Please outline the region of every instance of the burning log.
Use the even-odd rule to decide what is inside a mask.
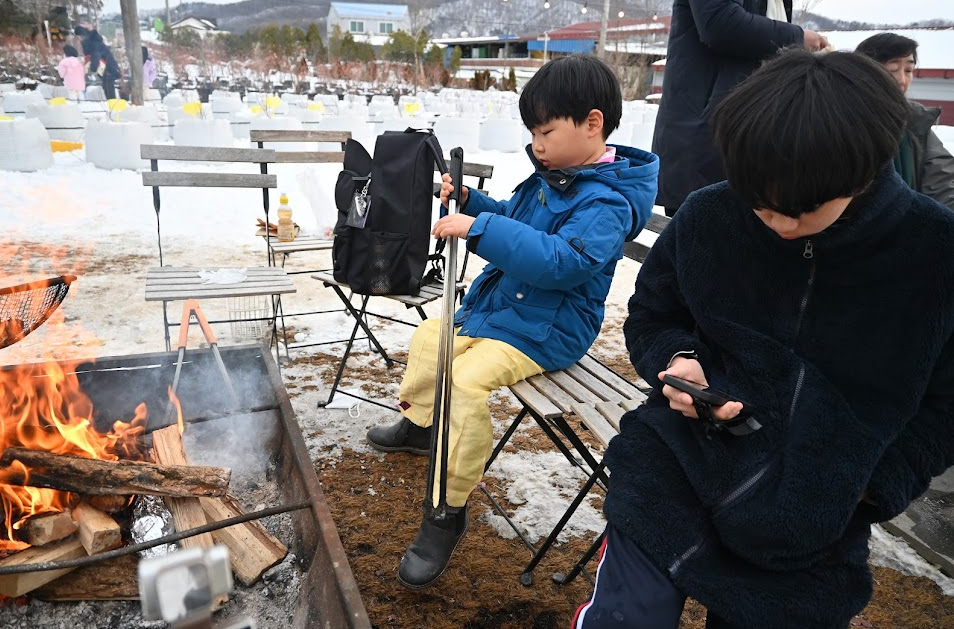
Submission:
[[[119,524],[110,516],[86,503],[81,503],[73,509],[72,516],[79,529],[79,538],[88,555],[93,555],[122,546],[121,530]]]
[[[137,571],[139,560],[134,554],[114,558],[95,565],[77,568],[68,574],[32,591],[29,596],[48,601],[113,600],[138,600],[139,596]]]
[[[249,586],[256,582],[266,570],[282,561],[288,552],[287,547],[280,541],[269,533],[259,521],[250,521],[212,532],[213,541],[228,545],[231,566],[235,575],[244,585]],[[225,498],[199,498],[200,503],[210,522],[215,522],[242,515],[244,512],[238,502],[229,496]]]
[[[85,549],[77,537],[73,536],[64,540],[43,546],[37,546],[29,548],[0,561],[0,568],[11,566],[68,560],[87,556]],[[0,594],[12,597],[20,596],[33,590],[69,572],[74,568],[66,568],[57,570],[0,575]]]
[[[227,491],[232,470],[223,468],[187,465],[183,463],[151,463],[124,460],[112,461],[12,447],[5,449],[0,459],[0,484],[41,487],[84,494],[131,495],[141,494],[180,497],[223,496]],[[10,465],[17,460],[29,469],[28,474],[18,465]]]
[[[67,537],[76,532],[77,526],[68,512],[49,512],[33,516],[26,520],[17,535],[20,540],[33,546],[43,546]]]
[[[189,466],[182,444],[178,426],[169,426],[160,430],[153,432],[153,457],[159,464],[175,466]],[[177,531],[192,528],[206,524],[207,519],[197,497],[165,497],[165,503],[172,515]],[[208,532],[200,535],[183,540],[180,546],[187,548],[192,547],[210,548],[215,544],[212,537]]]

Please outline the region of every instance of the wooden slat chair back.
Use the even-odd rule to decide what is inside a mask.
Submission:
[[[587,481],[555,527],[539,548],[526,538],[520,527],[511,521],[486,489],[482,489],[496,509],[508,522],[534,554],[520,576],[521,582],[528,586],[532,581],[532,572],[595,483],[604,486],[608,479],[603,464],[583,442],[584,435],[578,434],[567,420],[575,416],[583,427],[604,449],[619,430],[619,419],[626,411],[634,409],[646,399],[645,382],[631,383],[595,358],[588,354],[571,367],[530,377],[508,387],[521,404],[521,409],[495,448],[487,464],[488,469],[526,416],[531,416],[573,466],[581,467],[587,475]],[[651,247],[637,241],[624,244],[624,256],[642,264]],[[553,578],[560,583],[567,583],[583,570],[598,545],[594,544],[568,575],[556,574]],[[665,216],[653,214],[644,230],[660,234],[670,220]]]
[[[274,151],[274,157],[269,163],[282,164],[318,164],[343,163],[345,144],[352,136],[351,131],[293,130],[251,130],[250,141],[257,144],[259,149],[263,149],[265,142],[337,144],[341,150],[285,151]],[[283,268],[289,255],[298,252],[327,250],[331,248],[331,239],[319,237],[298,237],[291,241],[283,242],[272,238],[267,226],[264,234],[269,263],[275,266],[280,255]],[[269,202],[267,198],[263,199],[266,227],[269,221]],[[268,164],[263,162],[261,172],[265,175],[268,171]],[[314,272],[313,270],[291,271],[291,274]]]

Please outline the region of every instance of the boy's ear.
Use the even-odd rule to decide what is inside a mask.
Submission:
[[[598,133],[602,135],[602,131],[604,124],[604,118],[602,112],[597,109],[591,109],[586,120],[587,130],[589,134],[594,135]]]

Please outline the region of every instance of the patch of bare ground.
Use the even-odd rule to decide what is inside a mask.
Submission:
[[[381,457],[346,450],[341,460],[316,460],[316,469],[373,626],[382,629],[567,629],[577,607],[589,598],[592,586],[582,575],[568,585],[556,585],[550,575],[567,572],[594,540],[573,537],[569,543],[555,545],[534,572],[534,583],[529,587],[519,584],[519,575],[532,555],[519,539],[504,539],[479,517],[491,507],[479,491],[470,499],[470,527],[445,574],[434,586],[420,591],[407,590],[396,581],[396,573],[401,557],[419,527],[428,460],[400,452]],[[873,600],[851,626],[878,629],[954,629],[954,605],[929,578],[910,577],[890,569],[873,567],[876,584]],[[403,372],[399,365],[386,370],[380,360],[349,367],[350,377],[366,391],[394,390]],[[506,447],[513,450],[537,450],[554,448],[542,431],[529,419]],[[598,343],[592,352],[624,376],[635,379],[635,372],[619,346]],[[705,629],[705,608],[690,599],[683,614],[679,629]],[[508,423],[518,409],[504,396],[491,397],[491,409],[495,418]],[[336,364],[334,356],[314,356],[303,360],[320,366],[324,387],[331,382]],[[488,489],[504,507],[508,507],[500,480],[489,475],[485,480]],[[591,498],[599,504],[603,494],[594,491]]]

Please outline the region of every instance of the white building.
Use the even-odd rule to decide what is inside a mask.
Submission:
[[[372,44],[376,48],[388,42],[392,33],[402,30],[410,34],[411,30],[410,14],[407,5],[393,4],[373,4],[354,2],[331,2],[327,22],[327,37],[331,36],[336,25],[342,34],[350,32],[355,41]]]
[[[189,16],[169,24],[169,28],[176,32],[182,29],[192,30],[198,34],[201,38],[211,35],[221,34],[227,32],[218,30],[215,21],[210,19]]]

